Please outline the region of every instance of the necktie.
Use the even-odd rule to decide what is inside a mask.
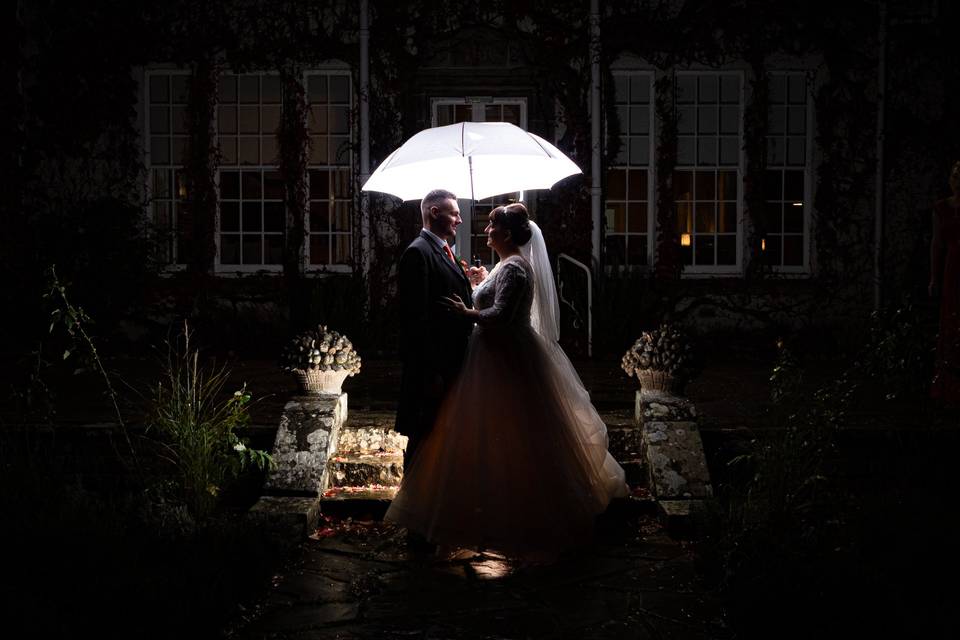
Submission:
[[[449,246],[445,243],[443,246],[444,251],[448,258],[456,265],[456,261]]]

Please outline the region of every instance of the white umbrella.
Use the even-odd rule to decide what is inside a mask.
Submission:
[[[479,200],[496,195],[534,189],[548,189],[561,179],[581,172],[578,166],[554,146],[537,136],[509,123],[495,122],[464,122],[451,125],[426,129],[416,134],[387,157],[364,184],[362,190],[388,193],[405,200],[418,200],[434,189],[446,189],[465,199]]]

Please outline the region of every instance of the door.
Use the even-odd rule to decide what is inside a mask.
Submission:
[[[461,122],[509,122],[526,130],[527,117],[526,98],[466,97],[464,98],[434,98],[431,103],[432,111],[431,126],[444,126]],[[523,192],[507,193],[475,202],[468,200],[459,200],[459,205],[463,222],[457,232],[456,243],[454,248],[457,255],[466,260],[478,257],[486,266],[496,263],[496,254],[486,246],[486,235],[483,231],[487,223],[489,212],[495,207],[513,200],[523,200]]]

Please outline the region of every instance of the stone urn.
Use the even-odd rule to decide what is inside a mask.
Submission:
[[[295,378],[300,392],[305,395],[340,395],[343,381],[352,373],[348,370],[294,369],[292,372]]]
[[[665,370],[647,369],[637,369],[636,374],[642,391],[646,391],[666,393],[679,393],[682,391],[680,379]]]

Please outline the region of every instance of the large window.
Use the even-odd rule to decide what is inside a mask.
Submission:
[[[605,227],[605,262],[612,266],[644,266],[649,264],[651,252],[652,222],[650,202],[652,193],[651,166],[653,131],[653,73],[634,71],[614,72],[616,110],[619,124],[619,140],[610,143],[618,143],[618,153],[606,176]]]
[[[282,265],[287,218],[284,202],[284,186],[279,170],[277,134],[283,109],[283,91],[280,76],[272,73],[223,74],[218,80],[215,132],[220,159],[217,181],[219,192],[216,268],[223,271],[279,270]],[[310,156],[308,166],[309,211],[305,223],[307,236],[304,259],[308,267],[347,270],[352,259],[351,198],[351,83],[348,71],[312,71],[303,75],[309,103]],[[187,142],[185,114],[187,73],[178,71],[158,71],[148,74],[147,100],[150,107],[147,137],[151,184],[151,205],[154,222],[169,233],[163,257],[171,266],[186,262],[190,253],[189,213],[182,204],[186,194],[182,179],[183,155]]]
[[[734,273],[740,269],[741,259],[740,191],[742,104],[741,75],[737,72],[680,72],[676,78],[676,98],[678,137],[677,164],[673,177],[674,198],[677,209],[677,222],[686,273]]]
[[[808,268],[808,222],[809,200],[807,191],[808,179],[808,98],[806,75],[800,72],[770,74],[768,129],[766,152],[766,170],[764,178],[765,210],[763,249],[763,261],[780,272],[802,272]]]

